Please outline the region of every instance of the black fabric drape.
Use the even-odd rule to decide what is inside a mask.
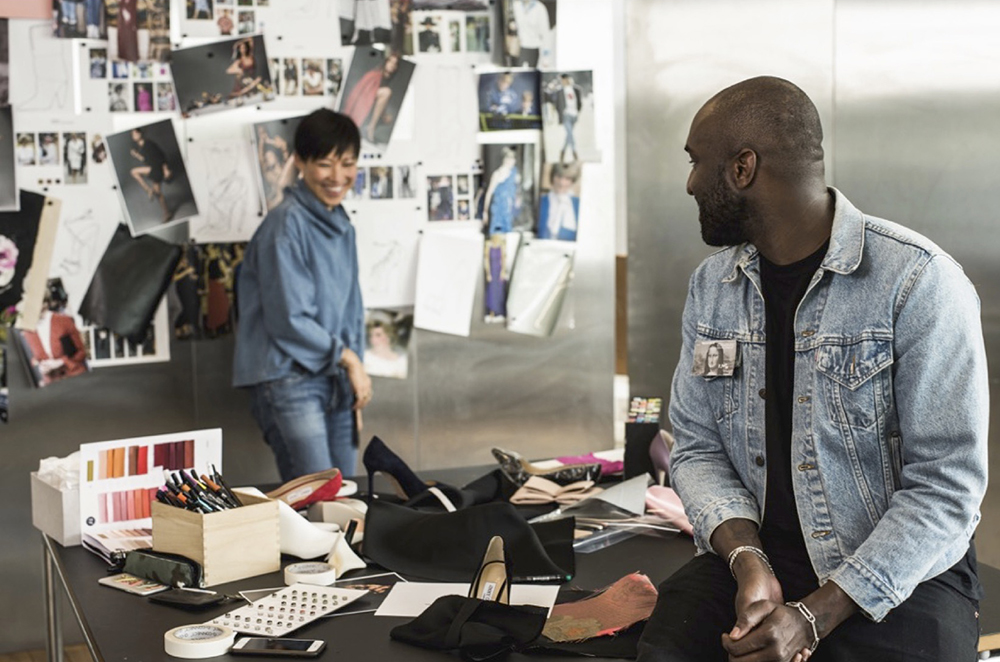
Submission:
[[[132,238],[126,226],[120,224],[100,262],[79,310],[80,315],[89,322],[101,327],[105,327],[137,344],[143,341],[156,309],[168,285],[181,254],[181,248],[148,235]]]
[[[511,562],[514,581],[567,581],[576,573],[572,547],[574,520],[570,518],[531,526],[510,503],[498,502],[472,506],[450,513],[429,513],[376,500],[370,504],[366,517],[363,549],[364,555],[381,566],[405,575],[446,582],[470,582],[477,570],[490,539],[495,535],[502,536]]]

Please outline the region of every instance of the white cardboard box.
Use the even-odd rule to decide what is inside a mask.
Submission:
[[[73,546],[81,544],[80,517],[80,492],[78,487],[68,490],[59,490],[40,479],[36,472],[31,472],[31,487],[32,521],[34,526],[45,533],[64,546]]]

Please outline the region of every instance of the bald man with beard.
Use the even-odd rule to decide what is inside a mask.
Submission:
[[[977,293],[959,265],[932,241],[898,224],[861,213],[840,191],[825,185],[821,122],[815,106],[799,87],[776,77],[745,80],[716,94],[695,114],[685,148],[692,162],[686,191],[696,199],[703,241],[722,248],[704,260],[691,277],[682,323],[682,352],[672,383],[670,418],[676,442],[671,459],[671,479],[693,525],[697,555],[660,586],[659,600],[639,645],[639,661],[973,660],[977,650],[980,589],[972,540],[987,483],[988,381]],[[735,340],[737,353],[734,374],[707,375],[693,372],[695,344]]]

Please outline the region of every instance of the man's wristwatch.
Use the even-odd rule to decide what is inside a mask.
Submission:
[[[786,602],[786,606],[796,609],[809,623],[813,634],[813,641],[809,648],[810,653],[814,652],[819,644],[820,639],[816,625],[816,619],[809,609],[803,603],[795,601]]]

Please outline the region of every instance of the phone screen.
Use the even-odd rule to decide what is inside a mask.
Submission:
[[[246,650],[287,651],[307,651],[315,642],[315,640],[301,639],[275,638],[250,638],[242,648]]]

